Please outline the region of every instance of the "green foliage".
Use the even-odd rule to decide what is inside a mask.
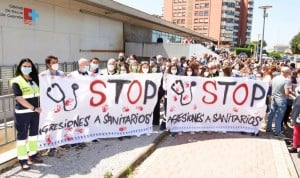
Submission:
[[[252,49],[250,48],[235,48],[235,54],[238,55],[243,52],[244,53],[246,53],[248,57],[250,57],[252,53]]]
[[[126,171],[126,178],[128,178],[132,177],[133,171],[133,170],[130,166]]]
[[[298,34],[294,36],[290,43],[291,49],[294,55],[295,54],[300,54],[300,31]]]
[[[279,60],[280,59],[282,54],[280,52],[272,51],[274,52],[270,52],[268,55],[268,57],[272,57],[276,59],[277,60]]]

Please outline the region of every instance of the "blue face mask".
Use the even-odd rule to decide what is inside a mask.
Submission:
[[[28,75],[32,72],[32,68],[30,67],[21,67],[21,71],[24,75]]]

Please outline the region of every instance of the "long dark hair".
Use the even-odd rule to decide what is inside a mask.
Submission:
[[[24,62],[28,62],[31,63],[32,68],[32,72],[29,75],[36,84],[39,85],[38,72],[35,66],[32,61],[28,58],[25,58],[21,59],[21,60],[18,65],[15,73],[16,76],[23,75],[21,69],[21,67]]]

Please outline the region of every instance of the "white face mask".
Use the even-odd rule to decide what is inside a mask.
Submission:
[[[171,72],[174,76],[175,74],[176,76],[177,70],[171,70]]]
[[[204,76],[207,77],[209,74],[209,72],[204,72]]]
[[[224,73],[223,72],[219,72],[219,77],[223,77],[224,75]]]
[[[109,72],[110,70],[111,72],[115,70],[115,66],[111,64],[110,63],[107,67]]]
[[[235,68],[235,70],[239,70],[239,65],[236,65]]]
[[[51,67],[53,70],[57,71],[59,67],[58,63],[54,64],[52,64]]]
[[[152,73],[156,73],[157,72],[157,68],[155,67],[153,68],[152,69]]]
[[[86,66],[84,66],[83,71],[84,72],[85,72],[89,71],[90,66],[88,65]]]
[[[149,68],[142,68],[143,73],[148,73],[149,72]]]
[[[272,75],[275,76],[277,75],[277,72],[272,72]]]
[[[95,70],[99,68],[99,65],[94,63],[91,64],[91,69]]]
[[[192,71],[188,71],[187,74],[187,76],[191,76],[192,75]]]
[[[189,66],[185,63],[183,65],[183,67],[187,68],[185,67]]]
[[[120,74],[126,74],[126,71],[122,70],[121,69]]]

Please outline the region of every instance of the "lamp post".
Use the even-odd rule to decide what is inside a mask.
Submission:
[[[260,55],[259,64],[261,67],[262,61],[262,55],[263,47],[264,35],[265,23],[265,19],[267,16],[266,10],[272,7],[273,6],[269,6],[268,5],[264,6],[261,6],[258,8],[263,9],[263,28],[261,41],[260,50]]]

